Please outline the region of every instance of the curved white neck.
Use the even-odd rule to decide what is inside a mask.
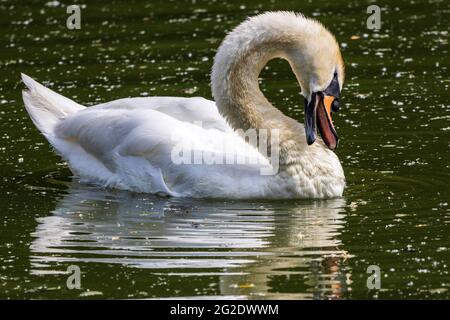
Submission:
[[[310,76],[311,72],[307,63],[302,66],[296,65],[292,55],[302,53],[302,42],[294,41],[302,38],[300,34],[281,33],[272,25],[259,25],[253,21],[247,21],[229,34],[220,47],[216,56],[213,68],[211,82],[213,95],[220,113],[235,130],[262,129],[270,130],[278,128],[280,136],[280,168],[291,164],[299,157],[309,151],[305,138],[304,127],[294,120],[286,116],[280,111],[271,105],[260,90],[258,80],[259,74],[269,60],[276,58],[286,59],[290,64],[301,86],[305,97],[309,94],[306,90],[310,87],[303,79],[302,75]],[[301,61],[306,61],[301,57],[297,57]],[[301,74],[295,71],[301,69]]]

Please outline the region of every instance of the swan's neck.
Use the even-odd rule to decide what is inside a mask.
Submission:
[[[214,97],[220,113],[235,130],[264,129],[269,131],[269,140],[271,131],[278,130],[279,138],[279,159],[280,169],[296,162],[299,157],[303,157],[312,149],[316,149],[319,145],[307,147],[304,131],[304,127],[294,120],[286,116],[280,111],[271,105],[260,90],[258,79],[260,73],[269,60],[276,58],[282,58],[287,60],[295,72],[290,54],[293,44],[290,36],[280,36],[266,31],[260,38],[249,32],[235,30],[225,39],[216,56],[212,74],[212,88]],[[301,77],[296,73],[297,78],[304,89]]]
[[[216,102],[219,108],[219,112],[226,118],[234,129],[240,129],[244,130],[253,129],[270,129],[277,128],[286,118],[279,110],[273,107],[260,90],[258,80],[260,72],[269,60],[281,56],[281,52],[273,48],[249,48],[245,53],[236,58],[232,65],[223,75],[219,84],[215,84],[220,93],[216,98]]]

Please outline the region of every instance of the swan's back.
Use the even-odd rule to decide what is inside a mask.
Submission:
[[[57,101],[52,98],[53,92],[28,77],[26,85],[30,85],[25,102],[30,114],[45,113],[39,119],[39,127],[58,153],[65,159],[75,175],[85,182],[99,184],[105,187],[111,187],[140,192],[156,193],[173,196],[247,198],[267,196],[268,188],[273,189],[260,174],[261,168],[270,166],[269,161],[233,131],[219,114],[214,102],[201,98],[184,98],[162,97],[122,99],[86,108],[82,106],[71,109],[67,108],[75,103],[68,99]],[[242,164],[226,164],[227,159],[239,157]],[[204,157],[197,163],[196,157],[210,155],[211,163],[205,164]],[[189,155],[190,160],[186,161],[185,154]],[[67,110],[64,114],[59,110]],[[46,119],[52,120],[46,124]]]

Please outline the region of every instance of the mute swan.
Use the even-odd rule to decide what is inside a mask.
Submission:
[[[87,108],[50,90],[22,73],[22,80],[29,89],[22,92],[25,107],[34,123],[55,149],[67,162],[72,171],[81,181],[114,188],[172,196],[222,198],[267,198],[276,199],[299,198],[331,198],[341,196],[345,185],[345,178],[340,162],[332,150],[337,146],[338,138],[331,120],[332,111],[338,111],[340,92],[344,78],[344,67],[339,47],[333,35],[318,22],[291,12],[269,12],[247,19],[226,36],[215,57],[211,78],[212,94],[216,102],[200,98],[153,97],[121,99]],[[301,87],[301,93],[305,98],[305,126],[284,115],[265,98],[258,86],[258,75],[267,62],[274,58],[282,58],[288,61]],[[251,145],[242,134],[252,129],[256,130],[258,145],[267,146],[267,153],[256,145]],[[322,138],[315,143],[318,128]]]

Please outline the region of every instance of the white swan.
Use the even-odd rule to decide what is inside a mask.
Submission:
[[[319,23],[301,15],[287,12],[269,12],[248,19],[227,35],[216,55],[211,77],[212,93],[216,102],[198,98],[155,97],[122,99],[86,108],[44,87],[26,75],[21,76],[28,89],[22,93],[25,106],[34,123],[55,149],[68,163],[72,171],[83,181],[121,189],[175,196],[229,198],[329,198],[342,196],[346,180],[338,157],[330,150],[337,146],[338,139],[331,120],[332,110],[337,111],[340,91],[344,80],[344,68],[338,44],[332,34]],[[284,115],[270,104],[259,89],[258,82],[259,73],[269,60],[277,57],[287,59],[300,85],[302,94],[305,98],[305,126]],[[269,152],[266,156],[261,150],[251,146],[236,132],[238,128],[244,130],[255,129],[258,134],[268,129],[269,134],[258,138],[259,145],[269,144]],[[323,138],[316,142],[316,127]],[[213,155],[213,160],[199,157],[206,154]],[[271,168],[274,174],[267,174],[267,168]],[[240,158],[240,162],[227,160]],[[276,146],[269,142],[280,142]]]

